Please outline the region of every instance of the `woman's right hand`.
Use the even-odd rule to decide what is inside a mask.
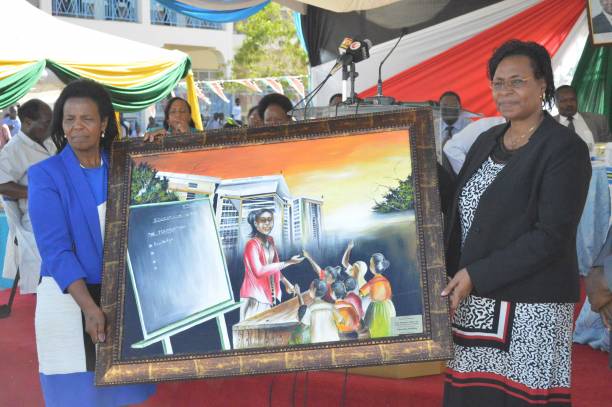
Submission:
[[[100,307],[96,305],[92,305],[83,311],[85,322],[85,330],[90,336],[94,344],[99,343],[105,342],[106,336],[106,330],[105,317]]]
[[[162,128],[151,132],[146,132],[143,137],[144,141],[153,142],[154,142],[156,137],[160,136],[165,136],[167,133],[166,129]]]
[[[609,331],[612,330],[612,301],[611,301],[599,309],[600,316],[604,325]]]
[[[291,257],[291,259],[286,262],[289,265],[293,265],[301,263],[304,259],[304,257],[298,255],[294,255],[296,256]]]

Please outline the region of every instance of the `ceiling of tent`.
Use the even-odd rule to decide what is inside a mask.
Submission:
[[[306,14],[302,16],[302,28],[309,55],[309,61],[312,67],[337,58],[338,46],[346,36],[363,39],[368,38],[376,45],[398,37],[402,28],[407,27],[407,33],[411,33],[493,4],[503,0],[400,0],[389,5],[371,10],[345,13],[337,13],[317,7],[309,6]]]

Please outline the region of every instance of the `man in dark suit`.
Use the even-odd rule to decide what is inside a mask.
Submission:
[[[592,19],[593,34],[612,33],[612,0],[600,0],[601,8],[602,6],[603,11]]]
[[[563,85],[556,89],[555,96],[555,102],[559,111],[559,115],[555,116],[556,120],[565,126],[571,129],[579,135],[591,149],[595,143],[610,142],[612,138],[610,134],[608,122],[605,116],[593,113],[583,112],[578,112],[576,89],[568,85]]]

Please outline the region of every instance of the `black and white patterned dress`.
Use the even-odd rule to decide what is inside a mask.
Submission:
[[[445,378],[444,406],[567,406],[571,404],[570,393],[570,376],[573,303],[514,303],[471,295],[459,304],[454,316],[452,327],[455,358],[449,362]],[[480,198],[504,167],[504,162],[497,163],[490,156],[465,185],[459,196],[459,210],[462,234],[462,247],[468,235]]]

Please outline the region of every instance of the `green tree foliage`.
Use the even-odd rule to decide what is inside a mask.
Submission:
[[[292,17],[291,11],[271,2],[263,10],[236,24],[235,28],[237,32],[245,35],[245,40],[235,55],[232,65],[232,73],[234,78],[266,77],[288,75],[307,75],[307,56],[299,43]]]
[[[146,163],[141,163],[137,166],[133,165],[132,169],[131,190],[131,204],[142,204],[178,201],[178,197],[174,192],[168,191],[168,179],[164,177],[162,179],[156,178],[157,170]]]
[[[409,176],[405,179],[400,181],[399,185],[394,188],[390,188],[384,197],[382,202],[378,202],[374,205],[373,210],[380,213],[387,213],[404,211],[414,209],[414,192],[413,188],[412,177]]]

